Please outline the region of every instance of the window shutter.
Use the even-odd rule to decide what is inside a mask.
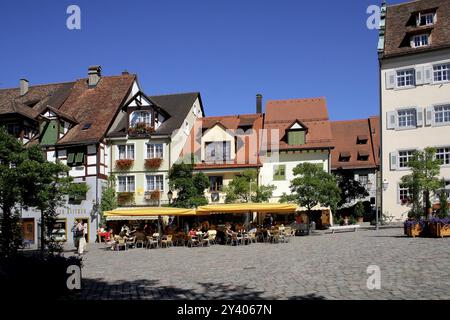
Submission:
[[[416,124],[417,127],[422,127],[423,125],[423,110],[420,108],[416,108],[417,119]]]
[[[81,164],[84,162],[84,154],[82,153],[77,153],[76,156],[76,158],[75,162]]]
[[[423,84],[428,84],[432,83],[433,75],[433,66],[429,65],[424,67],[424,73]]]
[[[400,184],[397,184],[397,204],[401,204],[400,197]]]
[[[74,161],[75,155],[74,153],[70,153],[68,154],[67,163],[68,165],[72,164]]]
[[[393,152],[391,153],[390,154],[390,167],[391,171],[394,171],[398,169],[398,152]]]
[[[426,126],[432,126],[433,124],[433,109],[435,108],[431,107],[428,107],[426,110]]]
[[[416,81],[416,85],[422,85],[424,80],[424,67],[417,67],[415,70],[416,76],[415,74]]]
[[[396,78],[396,72],[394,71],[389,71],[391,72],[386,72],[386,89],[394,89],[396,85],[395,86]]]
[[[387,112],[387,129],[389,130],[393,130],[397,128],[397,113],[395,112]]]

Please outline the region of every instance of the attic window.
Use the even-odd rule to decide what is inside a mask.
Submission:
[[[366,135],[358,135],[357,140],[357,144],[360,145],[364,145],[368,143],[368,136]]]
[[[411,47],[414,48],[418,48],[428,46],[430,43],[430,35],[428,34],[422,34],[418,35],[414,35],[411,40]]]
[[[349,162],[351,157],[351,156],[350,152],[341,152],[339,158],[339,162]]]
[[[368,161],[369,159],[369,157],[370,153],[366,150],[362,150],[358,151],[358,161]]]
[[[434,24],[435,22],[435,17],[436,17],[435,13],[431,12],[427,12],[429,13],[419,13],[416,20],[417,26],[429,26]]]
[[[87,123],[83,125],[82,130],[86,130],[90,129],[92,124],[91,123]]]

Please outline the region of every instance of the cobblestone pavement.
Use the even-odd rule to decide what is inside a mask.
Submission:
[[[306,237],[296,237],[288,244],[256,244],[235,247],[219,245],[201,248],[174,247],[166,249],[133,249],[117,252],[109,251],[101,244],[91,244],[83,258],[83,287],[78,299],[284,299],[450,299],[450,239],[407,238],[403,236],[403,230],[399,228],[378,230],[361,230],[357,232],[345,232],[333,234],[323,233]],[[372,265],[380,266],[381,274],[381,290],[371,290],[367,289],[367,268]]]

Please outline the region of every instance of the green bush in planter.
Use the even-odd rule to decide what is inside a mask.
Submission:
[[[359,202],[355,205],[354,210],[354,216],[357,218],[362,218],[364,216],[365,210],[364,204],[361,202]]]
[[[86,195],[89,189],[89,186],[84,182],[80,183],[74,183],[70,184],[68,192],[69,198],[72,201],[77,202],[81,202],[81,201],[86,199]]]

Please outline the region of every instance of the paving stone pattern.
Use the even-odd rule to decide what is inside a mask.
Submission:
[[[90,244],[87,252],[83,257],[83,287],[77,299],[259,299],[345,299],[380,299],[384,300],[413,299],[450,299],[450,239],[407,238],[403,236],[403,229],[391,228],[379,230],[364,230],[331,234],[320,232],[310,236],[292,238],[290,243],[270,244],[258,243],[245,246],[224,246],[220,245],[196,248],[178,247],[159,249],[145,249],[137,248],[118,252],[105,249],[104,244]],[[381,273],[381,290],[371,290],[367,289],[367,268],[372,265],[379,266]]]

